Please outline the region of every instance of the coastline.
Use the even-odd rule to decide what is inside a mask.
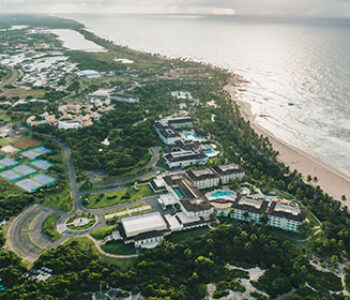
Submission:
[[[336,168],[326,163],[320,159],[289,144],[281,139],[276,137],[273,133],[263,127],[256,122],[256,119],[251,110],[251,104],[238,98],[236,94],[238,87],[245,82],[245,79],[239,75],[232,73],[234,75],[229,82],[223,89],[228,92],[232,100],[238,104],[242,116],[245,120],[250,122],[250,126],[258,133],[268,137],[274,149],[279,152],[279,160],[285,163],[293,170],[295,169],[302,174],[304,179],[310,174],[313,178],[315,175],[318,179],[317,183],[311,181],[310,184],[319,185],[323,191],[327,193],[335,199],[340,201],[342,205],[346,205],[350,208],[350,176],[346,175]],[[90,32],[94,35],[98,36],[94,31],[90,29],[84,24],[82,24],[84,30]],[[347,201],[341,201],[342,195],[346,195]],[[161,54],[159,57],[163,57]],[[140,52],[145,52],[141,50]]]
[[[304,180],[310,174],[313,178],[315,175],[318,179],[318,183],[312,183],[321,187],[323,191],[338,200],[344,205],[350,206],[350,177],[344,174],[334,167],[311,155],[293,146],[278,138],[272,133],[258,124],[255,119],[256,116],[252,113],[250,103],[242,100],[237,97],[236,92],[239,81],[237,79],[235,75],[223,89],[228,92],[232,100],[237,103],[241,114],[245,121],[249,121],[251,126],[256,132],[258,134],[268,137],[274,149],[279,152],[278,159],[288,165],[292,171],[295,169],[302,174]],[[347,197],[347,201],[341,201],[342,194]]]

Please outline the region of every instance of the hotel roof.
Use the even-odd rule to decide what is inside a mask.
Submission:
[[[198,180],[202,180],[214,178],[218,178],[218,177],[211,169],[207,168],[206,169],[196,170],[192,170],[188,172],[187,171],[187,175],[190,179],[194,181]]]
[[[168,154],[165,156],[168,161],[171,162],[177,162],[193,160],[205,159],[207,158],[205,154],[201,153],[198,153],[190,151],[183,151],[179,152],[172,152]]]
[[[159,231],[168,230],[167,225],[162,215],[158,212],[141,215],[125,218],[121,222],[127,238],[136,236],[145,233],[155,231]]]
[[[222,176],[227,175],[240,173],[244,172],[244,169],[237,164],[231,164],[227,165],[215,166],[213,168],[218,174]]]

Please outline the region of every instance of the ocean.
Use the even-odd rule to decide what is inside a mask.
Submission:
[[[92,14],[88,15],[67,15],[63,16],[81,22],[91,31],[118,44],[126,45],[132,48],[173,57],[181,57],[212,64],[228,69],[243,76],[248,82],[240,94],[242,99],[250,102],[259,124],[284,141],[336,167],[345,174],[350,176],[350,20],[323,20],[283,19],[227,16],[185,15],[107,15]]]

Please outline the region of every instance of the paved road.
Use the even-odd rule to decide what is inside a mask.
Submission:
[[[78,185],[76,181],[76,178],[75,171],[71,156],[71,151],[68,145],[64,142],[58,141],[61,145],[63,150],[64,157],[66,164],[68,176],[69,184],[70,182],[71,198],[72,196],[74,202],[73,205],[73,211],[75,211],[79,209],[83,210],[84,208],[80,200],[80,195]]]
[[[11,75],[9,77],[5,78],[3,82],[0,82],[0,88],[2,88],[7,85],[11,85],[15,82],[19,75],[19,72],[15,69],[10,67],[6,67],[11,70]]]
[[[64,237],[54,242],[51,241],[44,236],[42,232],[42,225],[48,216],[53,213],[53,210],[41,205],[36,204],[31,206],[18,215],[11,224],[9,229],[8,236],[9,237],[7,241],[13,251],[23,258],[31,262],[35,260],[46,250],[52,247],[54,247],[60,244],[66,240]]]
[[[81,200],[81,196],[76,179],[75,171],[71,156],[71,152],[69,146],[64,142],[58,141],[62,146],[64,158],[66,164],[71,193],[74,202],[72,211],[67,213],[49,208],[38,204],[33,205],[24,210],[21,214],[17,216],[10,226],[8,234],[8,243],[12,250],[25,259],[31,262],[35,261],[43,252],[50,248],[59,246],[72,237],[87,236],[94,231],[106,226],[104,214],[109,211],[113,211],[124,208],[128,206],[143,202],[151,206],[154,211],[162,211],[157,201],[157,196],[153,196],[145,197],[131,203],[122,203],[110,207],[99,209],[88,209],[83,206]],[[65,223],[68,218],[76,214],[77,211],[87,211],[93,213],[96,217],[96,225],[85,230],[71,230],[66,227]],[[44,235],[42,228],[47,217],[52,214],[58,214],[60,218],[57,223],[57,229],[63,235],[59,239],[53,242]],[[154,167],[160,156],[161,148],[154,148],[152,157],[146,167],[149,168]],[[156,170],[145,174],[133,177],[133,181],[149,177],[154,175]],[[98,192],[104,192],[113,191],[121,188],[115,188],[110,190],[106,189]],[[99,248],[104,255],[108,255]]]

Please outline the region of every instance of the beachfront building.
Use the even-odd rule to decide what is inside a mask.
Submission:
[[[192,170],[187,172],[187,176],[191,181],[196,188],[199,189],[204,189],[216,187],[219,185],[220,181],[220,177],[210,169],[206,168],[207,169],[196,170]]]
[[[226,165],[214,166],[213,169],[218,175],[220,177],[222,184],[228,184],[231,180],[236,179],[241,179],[244,177],[245,173],[243,168],[242,168],[237,164],[230,164]]]
[[[172,152],[164,155],[163,157],[165,161],[169,168],[185,168],[194,165],[204,165],[208,162],[208,157],[204,154],[200,152],[194,151],[180,151],[176,152]]]
[[[233,202],[232,205],[231,217],[238,220],[245,221],[253,221],[257,223],[261,223],[261,216],[266,215],[268,219],[267,225],[289,231],[296,232],[305,219],[306,217],[306,213],[305,209],[292,205],[288,200],[277,199],[270,201],[262,199],[255,199],[247,197],[243,197]]]
[[[162,215],[158,212],[151,213],[129,217],[122,219],[119,225],[119,229],[121,236],[126,244],[130,243],[134,243],[136,248],[146,249],[150,249],[155,248],[163,238],[171,233],[171,232],[166,221]]]

